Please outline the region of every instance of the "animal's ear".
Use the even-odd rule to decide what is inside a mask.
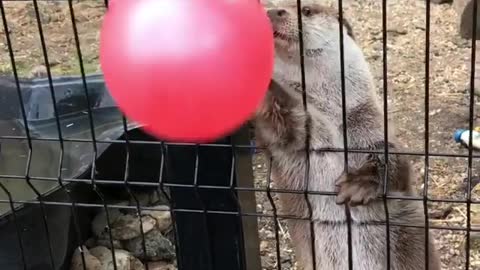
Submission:
[[[347,34],[354,40],[355,40],[355,36],[353,32],[353,30],[348,20],[343,17],[343,25],[346,29],[347,30]],[[338,18],[339,20],[341,19],[339,18]]]
[[[349,22],[344,17],[343,19],[343,24],[344,26],[347,30],[347,34],[354,40],[355,40],[355,36],[353,32],[353,30]]]

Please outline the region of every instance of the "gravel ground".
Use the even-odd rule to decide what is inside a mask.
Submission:
[[[389,0],[387,13],[388,55],[388,109],[391,120],[396,125],[400,139],[408,151],[422,154],[411,157],[416,174],[416,189],[422,194],[425,171],[425,159],[422,155],[425,151],[425,77],[426,6],[422,0]],[[456,128],[468,128],[469,109],[468,104],[469,96],[465,86],[469,80],[469,64],[471,52],[471,42],[460,38],[457,32],[458,16],[451,5],[431,5],[430,56],[429,133],[429,152],[439,154],[467,154],[466,150],[455,143],[451,137]],[[39,6],[52,75],[78,74],[80,70],[68,5],[64,2],[40,2]],[[33,5],[28,2],[4,2],[17,65],[20,75],[27,76],[44,71],[44,62]],[[345,16],[352,25],[358,41],[366,55],[376,79],[379,93],[383,96],[382,32],[381,1],[365,0],[360,1],[344,0]],[[428,160],[428,194],[431,199],[465,199],[465,181],[468,171],[468,163],[466,158],[431,156]],[[103,1],[86,1],[73,4],[86,72],[99,71],[98,56],[99,27],[104,10]],[[442,256],[443,269],[465,269],[465,233],[461,231],[431,229]],[[431,225],[437,227],[466,228],[467,213],[465,203],[429,203],[429,209]],[[270,218],[259,218],[260,229],[262,262],[264,269],[277,269],[275,222]],[[295,256],[290,246],[287,226],[280,220],[278,225],[280,261],[283,269],[296,269]],[[255,183],[258,188],[266,188],[268,184],[267,169],[264,157],[260,154],[254,158]],[[0,72],[11,75],[11,67],[6,40],[2,38],[0,42]],[[257,193],[257,211],[267,214],[273,213],[273,208],[265,193]],[[470,269],[480,269],[480,252],[474,242],[470,254]],[[480,225],[480,210],[475,204],[471,208],[472,226]],[[476,175],[478,160],[473,160],[472,175]],[[472,197],[476,199],[478,193],[474,188]],[[0,31],[4,38],[3,26]],[[475,240],[477,234],[471,234]]]

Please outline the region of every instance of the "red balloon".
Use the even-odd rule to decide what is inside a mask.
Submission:
[[[162,139],[178,141],[203,142],[215,140],[234,132],[250,118],[264,98],[273,72],[274,47],[272,28],[264,9],[257,0],[116,0],[106,13],[102,26],[100,50],[100,60],[107,87],[119,107],[128,118],[143,125],[146,131]]]

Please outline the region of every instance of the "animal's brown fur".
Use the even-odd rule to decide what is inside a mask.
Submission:
[[[306,35],[306,51],[316,52],[306,56],[305,63],[307,71],[307,110],[303,107],[297,67],[294,43],[299,35],[291,28],[295,19],[292,15],[297,9],[291,3],[285,2],[269,12],[277,35],[276,42],[277,53],[276,73],[264,102],[257,114],[255,123],[257,142],[267,148],[267,154],[271,157],[274,179],[279,187],[293,190],[325,192],[338,191],[336,197],[325,195],[307,195],[313,215],[309,216],[308,205],[303,194],[279,194],[284,214],[299,217],[308,217],[313,220],[315,236],[310,234],[310,223],[299,220],[289,220],[290,232],[297,256],[304,269],[313,269],[313,262],[311,240],[314,239],[316,269],[347,269],[347,219],[345,215],[345,204],[350,205],[354,270],[375,270],[386,269],[386,250],[385,206],[382,199],[384,179],[388,180],[388,195],[412,195],[410,165],[404,156],[390,154],[387,162],[384,153],[385,146],[383,126],[383,114],[379,107],[374,92],[373,81],[362,53],[351,37],[345,38],[345,74],[347,102],[347,140],[349,149],[378,151],[374,154],[350,153],[348,157],[349,167],[345,171],[343,152],[311,150],[343,147],[342,109],[339,64],[338,27],[338,16],[330,10],[314,3],[304,5],[310,9],[303,28]],[[425,232],[424,228],[390,226],[391,270],[425,270]],[[413,225],[424,225],[425,218],[420,203],[406,200],[389,200],[387,204],[390,222],[394,224]],[[430,238],[428,252],[429,270],[440,270],[438,257]],[[390,150],[398,150],[399,145],[391,131],[388,144]],[[279,8],[285,9],[289,13],[277,17]],[[306,148],[307,135],[310,135],[310,149]]]

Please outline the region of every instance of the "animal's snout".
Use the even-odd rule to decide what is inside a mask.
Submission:
[[[276,22],[281,20],[285,18],[287,14],[287,11],[284,9],[269,9],[267,12],[267,13],[269,17],[272,22]]]

